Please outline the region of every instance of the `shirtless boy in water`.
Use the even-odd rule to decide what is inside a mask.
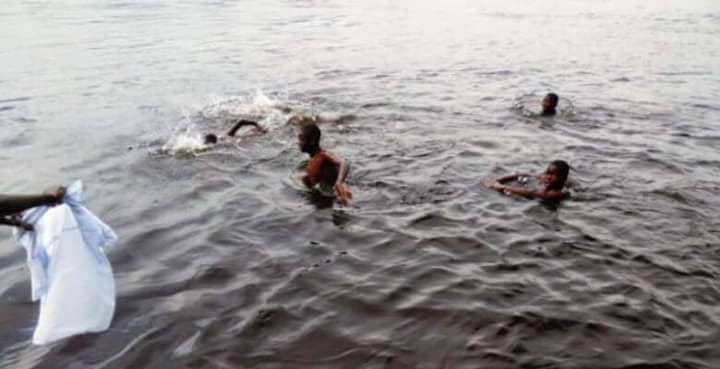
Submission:
[[[310,155],[310,159],[306,168],[306,173],[303,177],[304,184],[309,188],[313,188],[317,185],[328,188],[333,188],[337,196],[338,201],[342,206],[347,205],[352,196],[345,183],[347,172],[347,165],[342,161],[320,147],[321,132],[317,124],[311,123],[302,126],[301,130],[298,136],[298,143],[301,151]]]
[[[256,122],[248,120],[242,119],[237,121],[233,127],[227,132],[227,136],[234,137],[239,129],[244,126],[254,126],[258,132],[263,133],[267,132],[267,130]],[[219,139],[217,135],[211,133],[204,136],[204,145],[216,144]]]
[[[565,161],[557,160],[550,163],[546,170],[543,174],[535,176],[526,174],[518,174],[502,177],[494,181],[489,181],[484,183],[485,186],[499,191],[528,198],[535,198],[545,200],[560,200],[567,196],[562,190],[566,182],[569,171],[569,166]],[[536,190],[519,187],[506,186],[505,184],[519,179],[523,177],[537,177],[546,187]]]

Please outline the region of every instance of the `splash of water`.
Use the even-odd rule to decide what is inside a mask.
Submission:
[[[271,131],[297,121],[303,122],[308,121],[320,123],[341,123],[348,120],[354,119],[354,115],[322,110],[317,111],[312,105],[300,102],[290,102],[286,96],[265,94],[261,91],[256,91],[254,95],[242,96],[209,96],[207,103],[198,108],[183,108],[183,118],[160,150],[161,153],[172,155],[194,155],[209,150],[213,145],[206,145],[204,138],[206,134],[212,133],[221,138],[236,119],[248,119],[256,121],[266,130]]]
[[[195,155],[209,149],[210,145],[206,145],[202,136],[200,133],[189,128],[184,131],[172,136],[168,142],[162,147],[161,152],[172,155]]]
[[[255,95],[247,96],[214,96],[210,97],[210,102],[199,110],[199,115],[201,119],[212,121],[227,121],[241,118],[255,120],[270,129],[284,125],[287,121],[293,109],[288,105],[286,97],[276,96],[270,96],[260,91],[256,91]]]

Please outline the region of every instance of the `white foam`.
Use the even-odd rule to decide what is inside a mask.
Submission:
[[[255,95],[247,96],[211,96],[208,104],[200,109],[200,113],[204,118],[212,120],[225,120],[229,118],[241,118],[256,119],[267,128],[277,127],[285,123],[288,119],[287,104],[279,98],[266,95],[261,91],[256,91]]]
[[[312,107],[306,104],[289,102],[286,95],[268,95],[258,90],[255,94],[244,96],[209,96],[204,104],[199,107],[182,107],[182,115],[184,119],[174,127],[174,131],[161,149],[162,153],[173,155],[194,155],[207,150],[212,146],[204,143],[205,135],[211,133],[221,136],[230,128],[229,124],[236,119],[247,119],[256,120],[262,126],[268,130],[284,127],[292,116],[314,116]],[[322,120],[331,121],[342,120],[341,113],[324,111],[316,115]]]
[[[162,148],[162,152],[172,155],[176,155],[195,154],[203,151],[209,148],[209,146],[204,144],[204,138],[199,132],[195,132],[188,128],[188,129],[173,136]]]

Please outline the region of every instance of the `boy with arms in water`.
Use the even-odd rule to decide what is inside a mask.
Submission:
[[[535,176],[524,174],[518,174],[502,177],[494,181],[489,181],[484,183],[486,187],[507,193],[528,198],[533,198],[556,201],[562,199],[567,196],[562,190],[567,180],[569,170],[569,166],[565,161],[557,160],[550,163],[545,172],[541,175]],[[509,186],[504,184],[517,180],[523,177],[537,177],[545,187],[538,190]]]
[[[347,175],[347,165],[342,161],[320,147],[321,132],[317,124],[311,123],[302,126],[301,130],[298,136],[298,144],[301,151],[310,155],[310,159],[306,167],[306,173],[302,179],[305,185],[310,188],[314,188],[317,185],[327,188],[333,188],[337,196],[338,202],[342,205],[347,205],[352,196],[344,181]]]

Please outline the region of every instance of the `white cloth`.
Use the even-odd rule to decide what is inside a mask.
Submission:
[[[104,331],[109,327],[114,313],[115,301],[115,288],[111,266],[103,250],[111,245],[118,239],[113,231],[82,205],[82,183],[77,181],[67,188],[64,204],[53,207],[38,207],[27,210],[23,215],[23,221],[33,225],[34,231],[15,230],[17,242],[26,249],[28,265],[31,273],[32,295],[33,301],[41,300],[38,323],[33,336],[33,343],[40,345],[78,334]]]

